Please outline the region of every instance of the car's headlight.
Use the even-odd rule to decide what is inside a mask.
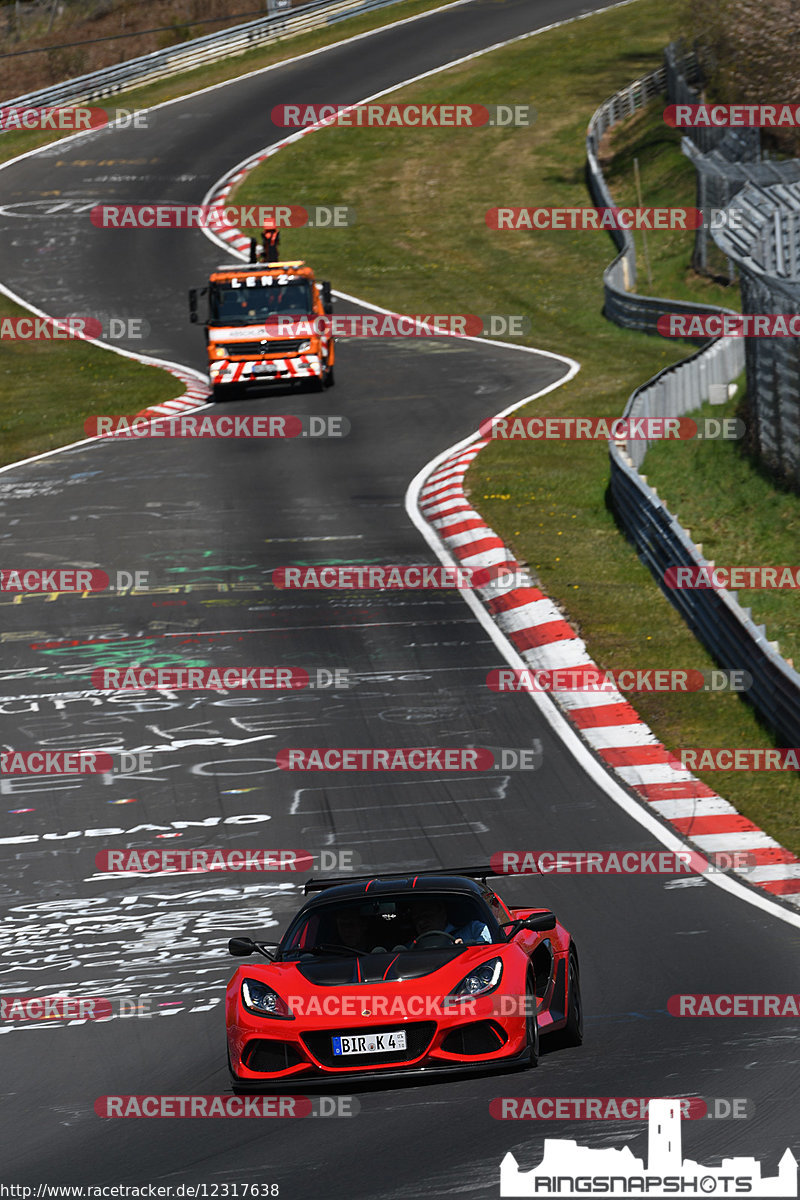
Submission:
[[[216,358],[223,358],[228,357],[228,349],[225,345],[218,343],[210,343],[209,345],[211,357]]]
[[[308,352],[311,348],[311,340],[306,340],[301,343],[298,347],[298,353]]]
[[[449,996],[458,1000],[472,998],[488,994],[496,989],[500,982],[502,974],[502,959],[497,957],[486,961],[475,968],[453,989]]]
[[[273,990],[263,983],[246,977],[241,986],[241,994],[245,1008],[258,1015],[283,1019],[293,1019],[293,1014],[284,1000]]]

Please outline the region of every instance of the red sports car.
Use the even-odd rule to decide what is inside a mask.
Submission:
[[[300,909],[279,944],[238,937],[229,942],[230,953],[241,958],[259,952],[269,961],[238,966],[227,987],[226,1010],[229,1063],[234,1091],[253,1091],[286,1080],[385,1076],[537,1065],[540,1034],[559,1033],[561,1043],[575,1045],[583,1041],[578,954],[571,936],[547,908],[509,908],[485,882],[494,874],[489,868],[465,871],[308,882],[304,891],[317,893]]]

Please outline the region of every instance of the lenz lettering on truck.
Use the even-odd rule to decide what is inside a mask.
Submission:
[[[204,299],[207,309],[204,321],[210,377],[215,402],[244,392],[248,385],[290,382],[318,392],[334,383],[334,343],[326,317],[332,313],[330,282],[316,281],[312,269],[300,260],[259,264],[223,266],[211,274],[208,287],[189,291],[190,321],[198,323],[198,301]]]

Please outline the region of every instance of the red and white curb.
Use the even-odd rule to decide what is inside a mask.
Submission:
[[[168,372],[183,384],[184,390],[181,396],[138,411],[132,419],[143,418],[157,419],[171,416],[206,405],[210,394],[210,386],[198,378],[197,373],[182,368],[174,364],[163,363],[151,358],[140,357],[131,353],[131,356],[148,365],[157,365]]]
[[[685,839],[703,853],[746,851],[756,867],[737,873],[742,880],[767,893],[800,905],[800,860],[693,775],[663,746],[621,692],[611,690],[598,694],[576,691],[553,691],[552,698],[580,736],[614,775]],[[530,668],[547,670],[594,664],[585,644],[557,606],[533,582],[502,541],[466,499],[462,482],[471,462],[489,442],[480,438],[438,464],[419,490],[418,509],[458,564],[476,570],[504,569],[512,578],[507,585],[479,585],[473,589],[499,629]]]

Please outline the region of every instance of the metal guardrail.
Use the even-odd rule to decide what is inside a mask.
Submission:
[[[787,745],[800,745],[800,675],[780,654],[777,645],[768,640],[765,627],[754,624],[749,610],[742,608],[734,591],[668,589],[663,582],[665,569],[672,566],[713,567],[638,469],[646,456],[649,442],[629,440],[609,444],[612,500],[620,522],[667,597],[682,615],[691,629],[724,668],[747,670],[754,681],[747,697]],[[625,407],[623,417],[681,416],[693,411],[717,392],[727,395],[727,385],[745,369],[744,339],[724,338],[712,342],[687,359],[664,370],[633,392]],[[634,239],[627,230],[611,233],[620,253],[604,273],[605,315],[622,326],[653,333],[657,316],[667,313],[733,311],[637,295]],[[604,132],[659,92],[669,77],[664,70],[651,73],[609,99],[594,113],[587,130],[587,175],[590,192],[596,204],[610,207],[614,203],[596,157]]]
[[[761,187],[750,182],[734,197],[729,210],[741,217],[740,227],[716,231],[712,236],[719,247],[738,266],[743,314],[800,314],[800,182]],[[796,337],[751,337],[746,340],[748,427],[752,450],[771,477],[800,492],[800,339]]]
[[[148,83],[260,47],[290,36],[356,16],[364,12],[388,6],[400,0],[313,0],[289,15],[278,12],[262,18],[161,50],[0,103],[6,106],[32,107],[89,102],[118,93],[133,85]]]
[[[603,274],[604,294],[604,315],[621,326],[647,333],[656,333],[657,318],[666,312],[707,314],[722,311],[716,307],[688,302],[669,301],[636,293],[637,274],[634,238],[629,230],[611,230],[610,234],[620,252]],[[612,207],[615,203],[599,166],[598,153],[601,141],[608,128],[630,116],[655,96],[663,93],[668,77],[666,69],[660,68],[639,79],[604,102],[593,115],[589,123],[586,138],[587,162],[586,172],[589,191],[595,204],[601,207]]]

